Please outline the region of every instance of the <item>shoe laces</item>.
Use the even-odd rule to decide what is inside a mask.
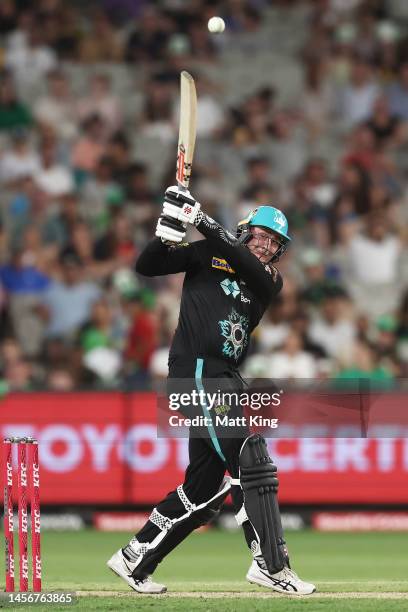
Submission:
[[[152,582],[150,576],[146,576],[143,578],[134,578],[135,583],[142,584],[143,584],[147,583]]]
[[[284,575],[285,579],[295,580],[299,581],[300,580],[297,574],[291,569],[286,566],[285,565],[281,571]]]

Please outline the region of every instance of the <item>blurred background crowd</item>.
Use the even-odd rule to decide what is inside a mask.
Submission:
[[[149,388],[155,378],[166,376],[168,348],[177,322],[182,275],[147,280],[132,273],[136,256],[153,235],[165,187],[174,183],[180,71],[187,68],[196,79],[198,94],[198,133],[191,191],[211,215],[231,229],[255,206],[271,202],[287,214],[293,244],[278,266],[284,278],[284,288],[258,328],[244,370],[245,375],[291,378],[367,378],[381,386],[408,375],[408,2],[401,0],[224,0],[104,0],[83,2],[66,0],[0,0],[0,375],[3,383],[15,391],[42,388],[65,390],[87,387]],[[223,16],[228,27],[223,35],[209,35],[206,23],[213,14]]]

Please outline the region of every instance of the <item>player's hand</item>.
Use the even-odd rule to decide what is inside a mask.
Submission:
[[[163,215],[169,217],[176,219],[184,223],[194,224],[201,207],[200,203],[195,200],[192,195],[188,192],[179,191],[177,186],[170,186],[165,193],[165,200],[163,204]]]
[[[155,234],[156,236],[161,238],[163,241],[167,241],[177,243],[182,242],[185,236],[186,232],[186,226],[181,223],[181,222],[171,218],[161,216],[158,221]]]

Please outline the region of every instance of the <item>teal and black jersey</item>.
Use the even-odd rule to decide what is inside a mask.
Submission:
[[[141,254],[136,264],[136,271],[147,276],[157,276],[185,272],[178,325],[170,350],[170,363],[177,358],[211,357],[221,359],[233,367],[239,366],[248,350],[250,335],[259,322],[267,307],[282,288],[282,279],[276,267],[263,264],[244,246],[239,243],[235,237],[205,214],[196,228],[205,236],[205,240],[177,245],[163,244],[160,239],[155,239],[148,244]]]

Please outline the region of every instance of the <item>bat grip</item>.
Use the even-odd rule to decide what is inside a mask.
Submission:
[[[178,191],[181,192],[185,193],[189,190],[186,187],[179,182],[178,183]]]

